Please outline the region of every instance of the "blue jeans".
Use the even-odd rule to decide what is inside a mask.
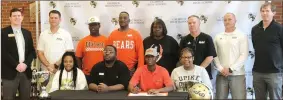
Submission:
[[[282,73],[263,73],[253,72],[253,86],[255,91],[255,95],[256,99],[267,99],[267,94],[268,94],[270,99],[278,99],[276,100],[282,99]]]
[[[246,99],[246,80],[245,75],[233,75],[233,76],[231,75],[227,77],[225,77],[221,75],[217,75],[216,82],[216,99],[227,99],[229,94],[229,89],[230,89],[232,97],[232,99]]]

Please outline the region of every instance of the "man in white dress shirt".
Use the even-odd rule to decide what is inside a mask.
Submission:
[[[246,99],[246,93],[245,70],[244,65],[246,60],[248,56],[248,41],[247,36],[243,33],[236,29],[235,25],[236,21],[235,15],[232,13],[229,13],[225,14],[224,19],[225,32],[220,33],[215,37],[214,42],[217,54],[218,55],[214,60],[218,70],[220,72],[217,76],[216,83],[216,99],[227,99],[229,94],[229,89],[230,89],[232,97],[232,99]]]

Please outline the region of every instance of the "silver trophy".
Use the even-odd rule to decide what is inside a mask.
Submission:
[[[46,99],[50,98],[50,96],[46,90],[46,85],[48,84],[50,76],[49,71],[38,71],[40,72],[36,72],[35,74],[37,81],[38,82],[39,82],[41,88],[40,92],[39,99]]]

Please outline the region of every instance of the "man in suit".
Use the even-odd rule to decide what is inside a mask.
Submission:
[[[21,100],[29,100],[30,98],[31,76],[32,76],[31,67],[31,63],[36,56],[33,44],[33,40],[31,34],[31,32],[23,28],[21,28],[21,24],[23,19],[23,16],[21,10],[17,8],[13,8],[10,12],[10,16],[9,18],[11,22],[11,25],[2,29],[1,30],[1,69],[2,67],[1,73],[1,77],[3,84],[3,98],[4,100],[9,99],[15,99],[17,90],[19,90],[19,95]]]

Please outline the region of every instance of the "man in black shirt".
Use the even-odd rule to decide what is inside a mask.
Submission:
[[[204,67],[207,71],[210,77],[210,79],[212,79],[211,68],[211,63],[214,57],[216,57],[216,53],[213,41],[211,37],[211,36],[208,35],[202,32],[200,32],[200,20],[198,16],[194,15],[188,17],[188,22],[190,34],[189,34],[181,39],[180,44],[180,49],[182,49],[186,47],[192,48],[194,50],[195,54],[194,64]]]
[[[117,61],[116,55],[117,57],[117,50],[114,46],[110,45],[107,45],[104,49],[104,61],[98,62],[100,63],[95,64],[91,71],[90,76],[90,80],[89,89],[95,91],[100,92],[104,92],[120,90],[127,89],[130,78],[130,73],[126,65],[122,62],[118,60]]]
[[[283,57],[283,40],[282,25],[274,21],[273,17],[276,13],[275,6],[270,3],[266,3],[261,6],[260,11],[262,19],[262,21],[258,24],[253,27],[251,32],[253,45],[255,52],[255,60],[253,68],[253,84],[255,91],[255,95],[256,99],[267,99],[267,92],[268,92],[270,99],[281,99],[282,91],[282,79]]]

